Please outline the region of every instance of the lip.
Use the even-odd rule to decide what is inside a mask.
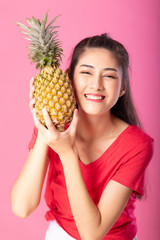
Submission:
[[[104,95],[100,94],[91,93],[88,93],[84,94],[85,99],[88,101],[100,102],[104,101],[105,97]]]

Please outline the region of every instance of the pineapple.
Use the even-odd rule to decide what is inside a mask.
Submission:
[[[59,26],[54,26],[52,25],[59,16],[55,17],[46,27],[48,16],[48,11],[44,17],[42,21],[33,17],[30,19],[26,19],[27,23],[31,26],[27,27],[26,25],[17,22],[18,26],[25,30],[23,33],[27,35],[27,39],[31,41],[29,48],[29,53],[28,55],[32,62],[36,62],[36,69],[39,69],[39,73],[36,75],[34,84],[35,88],[34,96],[36,101],[35,106],[37,117],[41,122],[41,123],[45,125],[45,123],[42,112],[43,108],[47,109],[50,117],[55,126],[60,132],[64,131],[64,126],[72,120],[73,112],[76,107],[76,103],[72,86],[71,82],[69,79],[68,74],[59,68],[63,51],[60,43],[58,39],[57,41],[58,32],[54,30]]]

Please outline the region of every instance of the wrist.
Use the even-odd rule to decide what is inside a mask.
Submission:
[[[72,167],[74,163],[78,162],[78,156],[76,152],[72,149],[68,150],[66,152],[59,154],[59,156],[61,160],[62,164],[65,168],[65,166],[69,167],[67,166],[72,165]]]
[[[40,145],[41,143],[41,146],[48,149],[49,146],[48,145],[45,141],[43,136],[38,130],[37,141]]]

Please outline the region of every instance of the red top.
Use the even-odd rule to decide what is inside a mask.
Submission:
[[[111,179],[120,183],[134,190],[123,212],[109,232],[106,235],[103,239],[108,240],[130,240],[134,238],[137,232],[136,220],[134,215],[135,203],[136,199],[135,195],[144,195],[144,176],[145,170],[152,157],[153,151],[153,147],[152,145],[153,139],[136,126],[129,125],[117,138],[103,154],[95,161],[85,166],[79,159],[79,162],[82,173],[87,189],[95,204],[97,205],[99,201],[103,191],[107,184]],[[52,220],[56,219],[60,226],[69,234],[74,238],[79,240],[81,239],[74,221],[69,202],[62,165],[58,155],[53,150],[49,148],[48,155],[50,159],[50,163],[45,194],[45,199],[49,209],[45,216],[47,220]],[[37,135],[37,131],[35,128],[32,139],[29,145],[29,149],[33,148]]]

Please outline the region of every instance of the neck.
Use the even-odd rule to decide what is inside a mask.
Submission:
[[[97,116],[93,115],[89,115],[79,109],[79,121],[77,131],[77,136],[83,140],[83,139],[86,140],[94,139],[107,134],[110,135],[112,131],[114,125],[114,121],[115,117],[109,112]]]

